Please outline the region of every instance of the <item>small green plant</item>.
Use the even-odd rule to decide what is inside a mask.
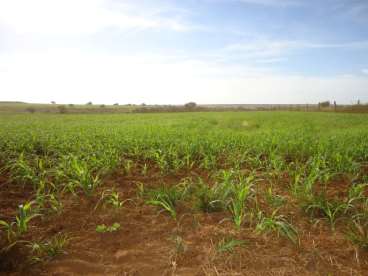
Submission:
[[[270,217],[265,216],[263,212],[259,212],[258,217],[258,223],[256,227],[256,232],[260,234],[262,233],[275,232],[278,234],[276,235],[281,235],[287,238],[295,244],[297,243],[298,237],[298,233],[295,227],[286,220],[285,216],[281,215],[277,215],[278,209],[276,209],[271,215]]]
[[[232,215],[235,225],[239,230],[245,219],[245,213],[246,203],[248,198],[252,193],[252,182],[254,178],[255,177],[251,176],[241,181],[237,184],[232,185],[232,196],[228,205],[228,208]]]
[[[141,173],[143,176],[146,176],[148,171],[148,167],[146,163],[145,162],[142,168]]]
[[[199,179],[199,183],[196,186],[194,191],[196,199],[196,207],[200,210],[204,212],[217,212],[226,209],[226,199],[227,195],[223,188],[223,185],[217,184],[210,186],[208,184],[204,183],[202,179]]]
[[[106,226],[105,224],[97,225],[96,230],[97,233],[105,233],[109,232],[110,233],[115,232],[120,229],[120,224],[115,222],[116,223],[114,223],[110,226]]]
[[[368,250],[368,221],[363,222],[359,219],[355,219],[350,226],[350,228],[348,232],[347,233],[347,238],[355,245],[363,249]]]
[[[124,170],[125,174],[130,175],[134,164],[132,160],[125,160],[123,163]]]
[[[349,203],[353,204],[353,203],[361,201],[364,201],[366,198],[364,194],[368,186],[368,184],[355,184],[357,185],[352,185],[348,193],[348,199]]]
[[[163,211],[167,211],[171,216],[172,218],[176,219],[177,214],[176,211],[176,206],[178,201],[183,199],[186,194],[187,190],[185,186],[181,184],[169,187],[164,185],[156,189],[149,190],[144,192],[147,198],[146,203],[152,205],[160,207]]]
[[[68,245],[70,239],[67,234],[59,233],[58,233],[50,239],[42,242],[31,242],[27,245],[31,250],[31,262],[33,263],[45,261],[51,259],[56,256],[58,255],[65,254],[64,248]]]
[[[29,222],[34,218],[41,215],[33,212],[32,205],[35,203],[32,201],[18,206],[18,213],[15,218],[15,221],[11,222],[7,222],[3,220],[0,220],[0,229],[5,230],[8,242],[8,246],[4,250],[8,250],[12,247],[19,242],[19,238],[28,231],[29,226]]]
[[[352,206],[350,202],[346,202],[338,200],[330,199],[330,200],[323,194],[311,197],[310,200],[304,203],[303,207],[306,213],[308,213],[313,216],[321,216],[326,217],[333,231],[335,229],[335,225],[338,218],[347,213],[347,212]]]
[[[0,220],[0,229],[2,229],[6,232],[8,243],[10,244],[15,240],[17,236],[17,232],[15,231],[13,227],[14,223],[9,223],[3,220]]]
[[[24,204],[19,205],[18,208],[18,214],[16,217],[15,225],[18,235],[21,235],[28,231],[29,222],[34,218],[41,215],[33,213],[32,206],[32,205],[36,202],[32,201]]]
[[[76,188],[80,188],[87,196],[91,196],[95,190],[101,182],[101,180],[98,174],[94,174],[86,161],[80,159],[76,156],[73,155],[65,157],[62,169],[57,173],[60,174],[62,178],[66,180],[66,184],[65,189],[69,190],[71,193],[75,194]]]
[[[222,253],[231,253],[238,247],[243,247],[247,245],[247,242],[243,240],[233,239],[235,238],[229,237],[228,238],[224,238],[219,241],[216,247],[217,252]]]
[[[265,197],[265,198],[268,204],[272,207],[278,208],[285,204],[286,200],[284,196],[274,194],[273,191],[272,187],[270,187],[266,190]]]
[[[178,235],[174,235],[172,238],[172,241],[174,242],[175,248],[174,253],[175,257],[177,255],[183,254],[187,249],[187,246],[184,241],[182,237]]]
[[[39,209],[43,212],[51,213],[55,213],[60,214],[63,208],[63,205],[61,201],[59,200],[55,194],[49,193],[51,194],[37,194],[35,201],[36,202]]]
[[[97,209],[100,203],[101,203],[105,206],[110,206],[117,210],[122,208],[126,201],[130,200],[131,199],[124,200],[120,200],[120,196],[118,192],[114,189],[106,189],[102,194],[100,199],[96,205],[95,210]]]

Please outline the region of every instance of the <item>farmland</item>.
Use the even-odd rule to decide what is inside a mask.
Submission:
[[[230,112],[138,114],[4,114],[0,118],[0,272],[33,275],[59,273],[127,275],[363,275],[368,269],[368,116],[364,114],[271,111],[273,112]]]

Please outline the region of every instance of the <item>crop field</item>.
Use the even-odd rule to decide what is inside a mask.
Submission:
[[[232,112],[137,114],[3,114],[0,119],[0,274],[23,275],[368,275],[368,114],[284,112],[270,112]]]

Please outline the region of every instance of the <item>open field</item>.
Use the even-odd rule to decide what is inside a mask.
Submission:
[[[2,114],[0,118],[0,268],[0,274],[23,275],[367,275],[368,264],[368,114],[285,112],[270,112],[231,112],[139,114]]]

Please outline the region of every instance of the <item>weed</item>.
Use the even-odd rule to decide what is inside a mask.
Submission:
[[[116,223],[114,223],[110,226],[106,226],[105,224],[97,225],[96,228],[96,232],[99,233],[104,233],[108,232],[110,233],[118,231],[120,228],[120,224],[115,222]]]

